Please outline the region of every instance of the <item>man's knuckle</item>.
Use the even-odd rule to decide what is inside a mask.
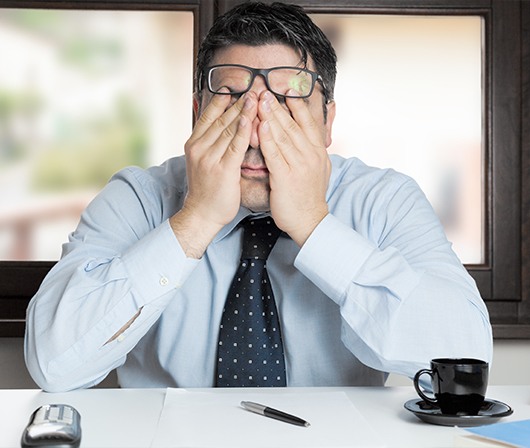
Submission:
[[[280,146],[284,146],[285,145],[290,144],[290,140],[286,133],[281,132],[277,137],[277,141]]]
[[[197,142],[197,141],[190,138],[184,145],[184,150],[185,154],[190,155],[188,156],[194,157],[196,152]]]
[[[220,117],[214,122],[214,125],[219,131],[224,132],[229,126],[229,119],[225,114]]]
[[[212,109],[208,108],[200,115],[199,119],[199,123],[206,125],[208,125],[213,122],[215,121],[216,115]]]
[[[286,127],[288,132],[295,132],[299,130],[299,126],[298,125],[294,120],[290,120],[287,124]]]
[[[273,161],[278,160],[281,156],[281,154],[279,150],[273,150],[268,154],[268,158],[272,160]]]
[[[232,140],[235,136],[236,133],[235,132],[230,125],[227,128],[226,126],[222,132],[222,137],[228,139]]]

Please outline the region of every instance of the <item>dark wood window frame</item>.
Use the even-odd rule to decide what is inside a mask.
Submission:
[[[496,338],[530,338],[530,10],[530,3],[518,0],[290,0],[302,6],[310,13],[357,14],[456,15],[478,15],[484,19],[484,47],[485,53],[484,76],[485,106],[483,113],[485,149],[483,172],[485,195],[485,264],[466,266],[476,281],[489,309]],[[209,28],[215,16],[228,10],[243,0],[149,1],[6,1],[0,0],[0,8],[124,9],[129,10],[185,10],[195,12],[195,48]],[[18,262],[0,261],[0,336],[23,336],[26,305],[53,263],[49,262]]]

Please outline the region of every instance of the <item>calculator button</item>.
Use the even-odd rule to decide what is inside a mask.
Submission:
[[[64,407],[63,410],[63,415],[62,420],[67,423],[70,424],[72,424],[73,420],[73,412],[71,408],[69,407]]]
[[[59,420],[59,418],[60,408],[53,406],[55,407],[51,407],[49,411],[49,420],[51,421],[55,421]]]
[[[44,423],[46,419],[47,409],[48,408],[42,407],[38,409],[39,410],[35,413],[34,422],[36,424],[40,424]]]

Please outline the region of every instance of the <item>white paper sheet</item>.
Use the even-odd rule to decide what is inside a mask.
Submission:
[[[183,447],[190,448],[288,447],[321,448],[347,447],[372,448],[383,446],[375,432],[343,392],[294,392],[290,389],[267,391],[230,390],[195,391],[188,389],[168,389],[155,438],[151,448]],[[310,423],[311,427],[300,427],[249,412],[240,406],[240,401],[253,401],[301,417]]]

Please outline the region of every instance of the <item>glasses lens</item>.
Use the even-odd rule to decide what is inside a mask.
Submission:
[[[230,92],[235,94],[243,92],[248,89],[252,79],[252,72],[244,68],[235,66],[223,66],[219,67],[214,67],[210,70],[208,80],[210,90],[215,93],[220,91],[220,89],[224,87],[228,88]]]
[[[286,96],[289,90],[294,90],[295,94],[290,94],[289,96],[307,97],[311,94],[313,87],[313,78],[312,74],[306,71],[295,68],[279,68],[270,71],[268,77],[268,82],[273,93]]]

